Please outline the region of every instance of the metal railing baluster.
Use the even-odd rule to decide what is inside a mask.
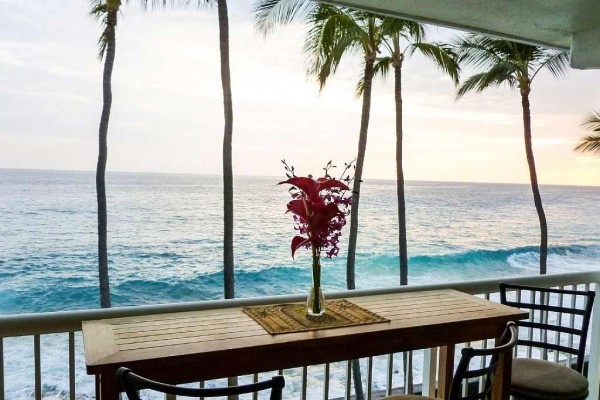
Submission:
[[[371,400],[372,396],[372,392],[373,364],[373,357],[368,357],[367,362],[367,400]]]
[[[4,386],[4,338],[0,336],[0,400],[4,400],[4,391],[5,393]]]
[[[35,400],[41,400],[41,340],[40,335],[34,335],[34,352],[35,384]]]
[[[254,375],[253,373],[253,383],[257,383],[259,380],[259,376],[256,372]],[[258,398],[258,392],[254,392],[252,396],[253,400],[257,400]]]
[[[388,355],[387,378],[387,382],[386,395],[389,396],[392,394],[393,386],[392,388],[393,380],[393,353],[392,353]]]
[[[468,384],[467,380],[465,380],[461,383],[461,387],[462,395],[464,398],[467,394],[468,390]],[[468,342],[464,344],[466,347],[470,347],[472,346],[471,342]],[[458,350],[457,353],[459,353]]]
[[[70,391],[69,396],[70,400],[75,400],[76,395],[75,390],[76,385],[75,384],[75,332],[69,332],[69,389]]]
[[[483,391],[485,383],[485,381],[484,377],[480,377],[479,380],[479,391]],[[488,363],[489,361],[489,357],[485,356],[486,357],[482,357],[482,363],[480,367],[480,368],[484,368]],[[489,347],[488,342],[488,340],[483,340],[482,343],[482,348],[486,349]]]
[[[329,394],[330,374],[330,364],[326,362],[324,370],[324,381],[323,394],[323,398],[324,400],[328,400],[329,398]]]
[[[302,373],[301,378],[302,382],[301,389],[301,398],[302,400],[306,400],[307,398],[307,366],[303,366],[302,369]]]
[[[413,366],[413,359],[412,355],[413,355],[412,351],[408,351],[403,353],[404,367],[404,393],[407,394],[413,393],[413,376],[412,372]]]
[[[345,400],[350,400],[351,392],[352,373],[352,369],[351,364],[352,366],[352,360],[347,360],[346,375],[345,396]]]
[[[204,382],[203,380],[199,382],[199,388],[201,388],[201,389],[205,387],[205,380]],[[200,397],[199,400],[204,400],[204,397]]]
[[[484,378],[483,376],[479,378],[479,384],[478,382],[480,392],[483,390],[485,382]],[[479,368],[484,368],[487,364],[487,357],[481,357],[480,364]],[[488,341],[483,339],[482,344],[482,348],[487,349],[488,347]],[[484,298],[489,301],[492,295],[488,292],[484,294]]]

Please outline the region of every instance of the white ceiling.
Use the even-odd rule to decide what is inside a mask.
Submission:
[[[411,19],[443,26],[486,33],[518,41],[560,49],[571,50],[571,66],[580,69],[600,68],[600,0],[325,0],[329,3],[363,9],[369,11],[407,19]]]

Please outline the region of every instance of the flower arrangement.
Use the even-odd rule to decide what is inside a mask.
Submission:
[[[312,249],[312,273],[313,279],[311,293],[307,301],[308,314],[314,316],[321,316],[325,311],[320,279],[321,275],[321,252],[325,252],[327,259],[339,254],[338,244],[342,229],[346,223],[346,216],[349,215],[353,199],[348,185],[352,180],[348,172],[353,166],[353,162],[346,163],[340,179],[331,178],[330,170],[335,167],[330,160],[324,168],[325,176],[314,180],[311,174],[306,177],[296,176],[294,168],[282,160],[286,170],[286,175],[288,179],[279,183],[292,185],[289,191],[292,198],[287,205],[287,212],[291,213],[295,222],[295,230],[299,233],[292,238],[291,246],[292,258],[299,248],[303,247]]]

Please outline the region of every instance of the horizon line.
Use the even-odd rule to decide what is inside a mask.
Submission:
[[[438,183],[449,184],[477,184],[500,185],[525,185],[530,186],[530,182],[499,182],[477,181],[438,180],[427,180],[409,179],[404,181],[406,182]],[[178,172],[137,171],[111,171],[107,170],[106,174],[135,174],[158,175],[182,175],[203,176],[220,177],[223,175],[216,173]],[[25,171],[67,172],[95,173],[95,170],[63,169],[22,168],[0,167],[0,170]],[[234,174],[234,177],[265,178],[283,179],[283,177],[275,175],[260,175]],[[600,187],[600,185],[555,184],[540,184],[540,186],[550,187],[554,186],[565,187]],[[363,178],[363,183],[365,180],[376,181],[396,182],[396,179],[382,178]]]

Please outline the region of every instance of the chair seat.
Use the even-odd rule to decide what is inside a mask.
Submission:
[[[436,400],[436,399],[429,397],[410,394],[405,395],[401,394],[399,395],[394,395],[386,397],[380,398],[380,400]]]
[[[527,358],[515,358],[512,364],[511,387],[511,394],[516,397],[530,399],[557,400],[565,400],[586,399],[588,394],[588,382],[586,378],[576,371],[563,365],[547,361]]]

